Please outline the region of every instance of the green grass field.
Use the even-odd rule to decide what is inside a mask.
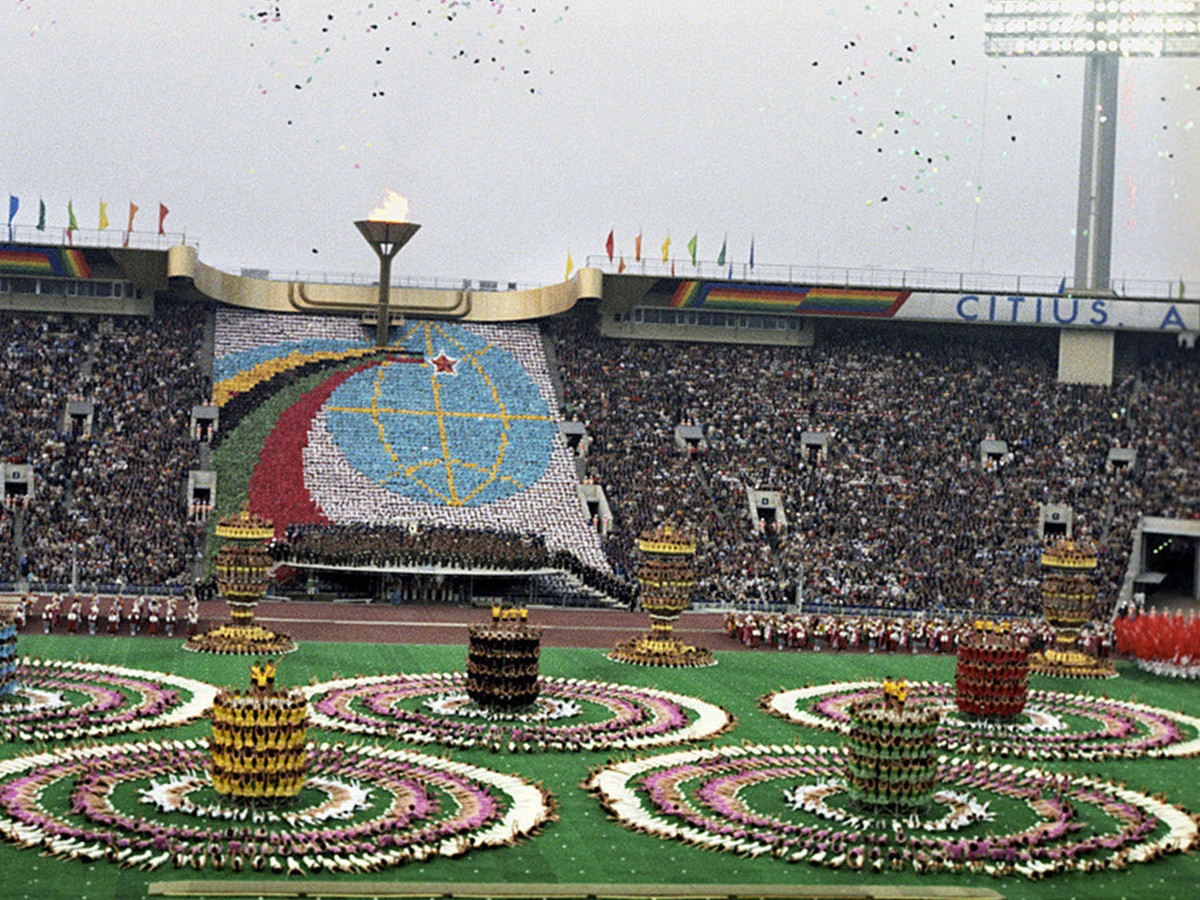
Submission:
[[[872,875],[791,864],[772,858],[748,859],[639,835],[614,823],[580,784],[592,768],[609,761],[604,753],[513,755],[455,751],[459,758],[540,782],[557,800],[559,817],[539,835],[512,847],[474,851],[462,857],[408,865],[368,876],[340,875],[339,880],[416,882],[758,884],[912,884],[986,887],[1019,898],[1134,898],[1192,900],[1200,889],[1200,860],[1194,855],[1170,857],[1120,872],[1056,876],[1043,882],[973,876]],[[777,689],[899,674],[911,680],[953,681],[954,658],[745,652],[719,653],[716,668],[662,671],[608,662],[601,651],[547,649],[542,651],[542,674],[659,688],[702,698],[730,710],[738,722],[718,743],[838,743],[837,735],[798,727],[760,711],[757,698]],[[0,847],[0,899],[142,898],[150,881],[231,878],[231,873],[164,868],[150,874],[104,862],[61,861],[3,843]],[[55,659],[81,659],[178,674],[219,685],[245,686],[248,659],[190,654],[168,639],[21,636],[20,654]],[[300,684],[354,675],[457,671],[465,667],[466,647],[402,645],[307,643],[280,664],[279,684]],[[1200,811],[1200,766],[1195,759],[1121,761],[1043,766],[1121,781],[1138,790],[1161,794],[1189,811]],[[1200,690],[1196,685],[1152,677],[1121,663],[1121,678],[1102,682],[1068,682],[1033,676],[1030,687],[1109,696],[1200,715]],[[109,741],[207,736],[206,721],[188,726]],[[362,738],[313,731],[310,738],[358,743]],[[0,744],[0,756],[7,757],[34,749],[22,744]],[[242,877],[261,880],[272,876],[253,873]]]

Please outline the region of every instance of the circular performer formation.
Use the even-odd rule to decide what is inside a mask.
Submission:
[[[846,754],[838,748],[752,745],[691,749],[608,765],[592,774],[586,785],[625,827],[664,839],[676,839],[708,849],[848,869],[1012,875],[1040,878],[1062,872],[1115,869],[1188,850],[1197,844],[1197,824],[1188,813],[1155,798],[1105,782],[992,763],[940,758],[936,775],[940,790],[931,797],[929,813],[898,818],[888,815],[873,816],[852,804],[845,780]],[[1090,827],[1077,828],[1083,816]]]
[[[0,740],[31,742],[87,739],[183,724],[201,717],[212,704],[217,691],[213,686],[179,676],[91,663],[26,659],[16,667],[16,690],[8,702],[0,705]]]
[[[1200,718],[1131,702],[1050,691],[1030,690],[1026,710],[1009,721],[995,722],[963,716],[957,711],[955,687],[944,684],[921,682],[909,684],[909,699],[941,709],[942,717],[937,734],[937,746],[944,752],[969,752],[1001,757],[1053,760],[1159,757],[1186,757],[1200,754]],[[850,729],[849,709],[855,704],[879,695],[878,682],[844,682],[776,692],[760,698],[760,705],[768,712],[804,726],[845,733]]]
[[[714,738],[735,724],[729,712],[702,700],[655,689],[577,679],[541,678],[537,702],[525,711],[503,713],[481,707],[469,697],[467,676],[463,673],[387,675],[345,679],[305,688],[311,704],[311,723],[317,727],[392,738],[406,742],[516,752],[632,749]]]
[[[0,834],[21,846],[84,860],[104,860],[149,870],[165,866],[303,874],[321,872],[368,872],[438,856],[457,856],[474,848],[507,845],[533,833],[554,816],[548,796],[523,779],[471,765],[407,751],[323,743],[309,750],[309,782],[284,813],[252,810],[215,792],[207,774],[208,754],[203,742],[186,740],[79,747],[0,761]]]

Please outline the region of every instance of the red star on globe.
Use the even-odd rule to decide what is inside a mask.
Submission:
[[[434,366],[436,374],[456,374],[455,367],[459,360],[447,356],[444,351],[440,351],[438,356],[428,360]]]

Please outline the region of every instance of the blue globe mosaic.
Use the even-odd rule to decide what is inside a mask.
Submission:
[[[380,485],[416,501],[443,506],[478,506],[492,503],[522,491],[540,479],[548,467],[557,426],[536,383],[513,355],[459,326],[425,322],[409,332],[395,354],[351,378],[334,391],[324,408],[328,429],[349,463]]]

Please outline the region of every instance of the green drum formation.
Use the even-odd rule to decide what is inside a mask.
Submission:
[[[844,746],[846,753],[846,781],[852,803],[864,809],[905,814],[927,807],[937,786],[937,732],[941,713],[935,706],[907,702],[907,687],[903,681],[884,681],[884,696],[867,698],[852,705],[848,710],[850,725]]]

